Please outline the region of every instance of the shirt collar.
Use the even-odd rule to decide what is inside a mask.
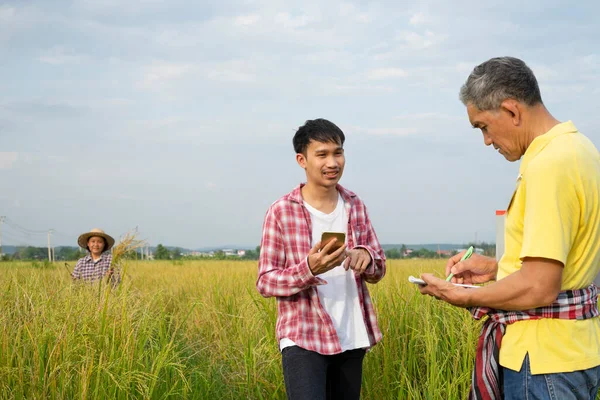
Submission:
[[[302,192],[301,191],[302,187],[305,186],[305,183],[302,183],[296,187],[293,191],[288,194],[287,199],[291,201],[295,202],[299,204],[303,204]],[[346,189],[337,183],[336,188],[340,194],[345,203],[349,204],[353,198],[357,195],[351,191]]]
[[[83,258],[87,261],[91,261],[94,262],[94,261],[92,257],[90,252],[88,251],[86,256]],[[98,261],[103,260],[107,254],[110,254],[109,251],[104,251],[106,252],[101,253],[101,255]]]
[[[531,143],[525,152],[522,159],[519,171],[521,175],[522,175],[531,161],[555,138],[563,134],[576,133],[577,129],[571,120],[558,124],[553,127],[547,132],[535,138]]]

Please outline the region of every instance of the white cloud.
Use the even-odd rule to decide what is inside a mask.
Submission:
[[[368,71],[367,76],[369,80],[381,80],[393,78],[403,78],[408,75],[406,71],[402,69],[398,68],[376,68]]]
[[[598,70],[600,67],[600,56],[597,54],[590,54],[580,58],[578,61],[584,68],[589,69]]]
[[[382,135],[403,136],[408,136],[413,135],[418,133],[418,130],[414,128],[372,128],[354,127],[349,128],[358,133],[362,133],[364,134],[382,136]]]
[[[318,114],[355,127],[366,151],[377,160],[389,160],[400,170],[405,169],[403,153],[425,161],[414,178],[447,181],[472,176],[473,160],[454,160],[452,150],[467,144],[482,148],[480,134],[472,129],[456,93],[474,66],[490,57],[504,54],[523,55],[540,75],[543,96],[559,119],[571,118],[598,143],[596,131],[600,62],[593,40],[599,34],[588,2],[561,20],[558,31],[540,22],[554,20],[561,7],[536,8],[528,3],[519,15],[506,15],[498,5],[479,3],[458,14],[454,3],[441,1],[384,3],[344,0],[334,2],[249,0],[187,2],[183,0],[84,0],[73,2],[0,1],[0,51],[6,75],[0,84],[0,149],[19,151],[17,161],[0,160],[8,184],[24,191],[29,186],[50,192],[63,180],[66,187],[79,179],[73,158],[88,144],[81,131],[100,137],[98,148],[106,154],[106,164],[118,166],[114,170],[90,171],[113,193],[144,200],[137,216],[151,213],[167,201],[179,201],[178,189],[197,181],[197,194],[208,194],[205,208],[193,211],[204,224],[218,227],[221,218],[223,228],[193,236],[197,244],[216,243],[226,238],[253,244],[259,234],[225,229],[238,215],[219,216],[214,210],[223,210],[239,180],[258,175],[283,148],[289,149],[289,134],[302,121]],[[144,164],[161,173],[160,162],[182,172],[165,179],[174,187],[158,200],[140,173],[128,150],[133,148]],[[281,179],[274,179],[249,196],[248,207],[260,225],[264,203],[288,186]],[[403,232],[384,218],[391,210],[374,206],[384,232],[400,241],[416,240],[410,227],[423,225],[422,220],[408,221]],[[155,219],[143,227],[153,234],[166,232],[172,243],[188,240],[189,233],[163,225]],[[421,199],[437,197],[423,187],[416,196],[406,198],[401,208],[427,214]],[[106,201],[107,216],[136,225],[136,215]],[[65,215],[77,222],[78,214],[56,209],[71,203],[43,203],[35,206],[48,215]],[[35,142],[44,147],[44,154],[67,154],[68,161],[39,155],[29,166],[27,153]],[[222,164],[214,150],[225,143],[233,161]],[[18,196],[26,207],[35,193],[13,193],[7,206]],[[295,166],[277,168],[276,178],[298,173]],[[389,166],[373,164],[372,174],[390,174]],[[552,54],[562,54],[573,62],[560,64]],[[484,207],[494,207],[493,199],[475,199]],[[191,180],[186,171],[209,171]],[[76,202],[82,193],[62,190]],[[18,185],[32,177],[39,179],[39,184]],[[176,206],[175,219],[190,213]],[[467,196],[448,206],[453,207],[473,199]],[[382,197],[397,197],[390,186]],[[86,68],[60,68],[83,62]],[[26,69],[28,85],[19,84]],[[494,181],[481,191],[494,191]],[[115,190],[115,182],[123,182],[123,190]],[[427,170],[431,157],[439,162]],[[412,216],[394,215],[395,221]],[[454,235],[440,231],[429,235]],[[439,223],[451,226],[447,219]]]
[[[393,92],[394,88],[392,86],[384,85],[355,84],[337,84],[335,85],[328,85],[324,87],[323,94],[328,95],[352,94],[356,94],[368,92]]]
[[[348,3],[342,3],[339,8],[339,13],[342,18],[355,22],[362,23],[369,23],[373,21],[373,17],[370,13],[366,12],[361,12],[354,4]]]
[[[406,120],[410,121],[417,120],[434,120],[447,122],[454,121],[454,122],[462,120],[462,116],[450,115],[432,112],[422,112],[424,113],[405,114],[392,117],[397,120]]]
[[[47,155],[46,157],[49,161],[62,164],[65,164],[69,162],[68,158],[64,156],[58,155]]]
[[[258,21],[259,23],[260,17],[261,16],[254,14],[253,15],[249,15],[239,16],[235,18],[234,23],[235,25],[240,26],[247,27],[256,25]]]
[[[40,56],[39,59],[41,62],[53,65],[74,64],[78,64],[84,62],[88,60],[88,56],[86,55],[77,54],[71,49],[66,48],[62,46],[56,46],[44,51]]]
[[[280,12],[275,15],[275,22],[283,27],[287,29],[293,29],[305,27],[321,19],[320,15],[307,15],[293,16],[289,13],[285,12]]]
[[[254,68],[251,62],[247,60],[234,60],[226,62],[212,64],[204,67],[204,74],[212,80],[216,80],[224,82],[239,83],[250,83],[255,81],[256,77],[253,71]]]
[[[11,7],[7,5],[4,5],[0,6],[0,23],[5,23],[9,21],[15,16],[16,12],[14,7]]]
[[[456,71],[462,74],[468,74],[465,77],[472,72],[477,63],[473,62],[458,62],[455,66]]]
[[[416,26],[430,23],[432,20],[431,16],[422,12],[418,12],[418,13],[412,15],[409,21],[409,25]]]
[[[561,75],[558,70],[555,69],[546,65],[536,64],[530,65],[530,66],[538,81],[542,82],[546,81],[550,81],[560,77]]]
[[[431,31],[427,30],[422,34],[412,31],[401,31],[396,35],[396,39],[402,43],[404,47],[412,49],[425,49],[430,47],[435,46],[441,43],[446,39],[447,35],[443,34],[437,34]]]
[[[190,70],[190,65],[181,63],[155,62],[154,64],[144,68],[143,79],[139,82],[139,86],[145,89],[154,90],[160,90],[169,87],[173,81],[180,79]]]
[[[124,2],[120,0],[80,0],[74,2],[75,6],[86,13],[101,14],[107,14],[120,13],[133,15],[137,15],[143,12],[155,10],[168,7],[168,0],[146,0],[128,1]]]
[[[0,170],[7,170],[12,169],[19,157],[19,153],[15,152],[0,152]]]

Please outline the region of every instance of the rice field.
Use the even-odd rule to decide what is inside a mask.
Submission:
[[[49,265],[13,262],[0,262],[0,399],[285,399],[281,362],[275,338],[276,303],[274,298],[264,299],[255,290],[257,262],[210,261],[132,261],[127,266],[123,284],[116,291],[104,286],[73,285],[63,263]],[[434,271],[442,275],[445,260],[389,260],[387,276],[378,285],[369,285],[384,338],[365,358],[362,399],[464,399],[468,389],[478,327],[465,310],[453,308],[419,293],[407,280],[408,275]]]

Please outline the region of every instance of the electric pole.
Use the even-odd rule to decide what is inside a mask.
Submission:
[[[2,224],[5,220],[6,217],[4,216],[0,216],[0,258],[2,255],[2,234],[1,227],[2,229]]]
[[[51,230],[48,230],[48,256],[49,262],[52,262],[52,256],[51,251],[50,238],[51,234],[53,231],[53,229],[49,229]]]

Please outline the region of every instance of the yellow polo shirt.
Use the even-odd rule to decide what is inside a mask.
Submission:
[[[578,131],[572,122],[568,121],[557,125],[546,133],[534,139],[522,159],[516,189],[508,209],[505,227],[505,253],[499,263],[498,280],[521,269],[523,257],[541,257],[560,261],[564,265],[561,290],[578,289],[588,287],[600,271],[600,155],[592,142]],[[500,349],[500,365],[519,372],[525,355],[529,353],[532,374],[568,372],[600,366],[600,317],[586,320],[543,319],[517,322],[507,327]]]

